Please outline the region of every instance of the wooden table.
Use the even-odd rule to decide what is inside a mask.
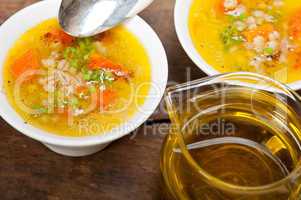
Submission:
[[[91,156],[80,158],[68,158],[53,153],[41,144],[22,135],[7,124],[4,120],[0,119],[0,200],[6,200],[20,199],[25,200],[85,200],[136,199],[134,200],[162,199],[162,184],[159,165],[160,151],[164,136],[168,131],[168,119],[162,103],[147,123],[130,135],[115,142],[103,151]],[[164,44],[169,58],[169,84],[180,83],[190,79],[202,78],[203,73],[191,62],[182,49],[176,37],[173,20],[173,8],[175,0],[156,0],[153,4],[145,11],[141,15],[157,32]],[[16,11],[37,0],[0,0],[0,24]]]

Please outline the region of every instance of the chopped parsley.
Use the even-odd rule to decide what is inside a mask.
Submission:
[[[274,53],[274,49],[272,48],[265,48],[264,51],[265,54],[269,55],[273,55]]]
[[[236,20],[243,21],[247,19],[247,17],[246,13],[242,13],[242,14],[238,16],[234,16],[230,15],[228,16],[231,22],[238,21]]]
[[[86,81],[92,81],[97,82],[101,84],[111,84],[115,79],[115,78],[112,72],[105,70],[88,70],[87,68],[83,68],[82,70],[83,78]]]
[[[94,46],[92,42],[91,38],[80,38],[78,39],[77,39],[74,46],[68,47],[65,49],[63,54],[65,59],[69,62],[71,67],[76,69],[80,69],[83,67],[87,66],[88,61],[91,54],[94,50]]]
[[[244,40],[244,38],[240,35],[238,30],[233,26],[229,26],[224,29],[224,30],[221,34],[221,39],[225,47],[225,49],[229,49],[232,46],[242,43]]]
[[[47,110],[49,109],[43,106],[34,105],[32,109],[34,110],[34,114],[32,115],[37,116],[44,114],[46,114],[50,111]]]
[[[73,109],[77,108],[79,104],[79,102],[78,98],[74,97],[73,96],[70,100],[70,105],[71,105]]]

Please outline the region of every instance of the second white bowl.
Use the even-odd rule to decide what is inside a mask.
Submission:
[[[196,65],[204,72],[209,76],[219,74],[221,73],[215,69],[207,63],[199,53],[195,47],[192,40],[189,30],[189,25],[188,25],[191,6],[194,0],[177,0],[175,5],[174,14],[175,26],[177,35],[182,46],[187,54]],[[301,80],[299,81],[288,84],[288,86],[294,90],[298,90],[301,89]]]

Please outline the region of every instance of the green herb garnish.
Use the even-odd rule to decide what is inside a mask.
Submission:
[[[242,14],[238,16],[234,16],[230,15],[228,16],[230,21],[233,22],[239,20],[239,21],[243,21],[247,19],[247,17],[246,13],[242,13]]]
[[[229,26],[225,28],[225,29],[221,34],[221,38],[223,43],[225,47],[225,49],[229,49],[232,46],[240,44],[244,41],[242,36],[240,34],[238,30],[233,26]]]
[[[273,16],[275,21],[280,21],[283,17],[281,11],[277,10],[267,10],[267,12],[266,10],[267,14]]]
[[[78,107],[79,103],[79,102],[78,98],[74,97],[73,96],[70,100],[70,105],[74,108]]]
[[[89,70],[86,69],[82,70],[83,75],[83,79],[86,81],[93,81],[97,82],[101,84],[111,84],[115,79],[114,74],[112,72],[104,70]]]
[[[93,51],[94,50],[94,46],[92,42],[91,38],[79,38],[81,39],[77,39],[74,45],[74,46],[66,48],[63,54],[65,59],[69,62],[71,67],[76,69],[80,69],[86,66],[88,62],[90,55]]]
[[[90,93],[95,93],[96,92],[96,88],[94,86],[90,86],[89,89]]]
[[[265,54],[269,55],[273,55],[274,53],[274,49],[272,48],[265,48],[264,51]]]
[[[35,113],[35,115],[40,115],[48,113],[48,108],[47,108],[43,106],[36,105],[32,107],[34,108],[33,109]]]
[[[83,75],[83,79],[86,81],[90,81],[92,77],[93,72],[89,70],[85,69],[87,68],[82,68],[85,70],[82,70]]]
[[[112,72],[108,71],[105,71],[104,74],[104,79],[107,83],[111,84],[115,79],[115,78]]]

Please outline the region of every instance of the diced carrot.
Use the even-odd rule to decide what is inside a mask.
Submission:
[[[76,88],[76,92],[77,94],[86,93],[89,91],[87,87],[85,86],[80,86]]]
[[[62,30],[60,29],[55,29],[51,31],[47,33],[46,33],[45,37],[51,41],[58,42],[60,42],[65,45],[69,45],[73,43],[75,39],[75,38],[69,35]]]
[[[117,96],[117,95],[116,91],[109,89],[106,90],[98,93],[97,106],[105,109],[112,103],[114,102]]]
[[[289,51],[288,58],[289,62],[290,60],[292,64],[295,69],[300,69],[301,67],[301,48],[298,48],[293,51]]]
[[[225,10],[224,4],[224,0],[218,0],[216,4],[215,9],[217,14],[224,14]]]
[[[121,65],[117,64],[110,60],[101,56],[102,55],[97,54],[93,54],[90,56],[90,60],[88,64],[88,68],[91,70],[104,69],[109,70],[114,73],[115,73],[116,76],[121,77],[129,77],[131,73],[123,68]]]
[[[72,115],[72,110],[67,107],[63,107],[65,108],[57,108],[54,110],[54,114],[55,113],[61,117],[66,118]]]
[[[88,65],[88,68],[92,70],[101,69],[105,68],[115,70],[120,69],[119,65],[118,65],[114,63],[110,60],[101,56],[102,55],[96,54],[92,54],[90,57],[90,61]]]
[[[265,38],[265,40],[268,40],[269,34],[275,30],[274,26],[271,24],[265,24],[263,25],[256,28],[256,29],[244,31],[243,34],[246,39],[248,42],[252,42],[255,37],[257,36],[261,36]]]
[[[27,71],[32,70],[34,70],[38,68],[40,64],[38,52],[36,50],[32,49],[26,52],[18,58],[16,59],[11,68],[12,73],[15,79],[16,78],[17,78]]]
[[[98,91],[91,94],[91,103],[92,107],[89,108],[91,112],[92,111],[96,109],[99,109],[100,111],[108,109],[109,105],[110,105],[115,102],[116,102],[117,96],[117,92],[111,89],[106,89],[108,90],[102,91],[102,92],[98,90]]]
[[[293,37],[295,39],[301,39],[301,8],[295,12],[291,17],[289,21],[289,35]]]
[[[300,69],[301,67],[301,58],[300,57],[301,55],[299,55],[296,59],[296,61],[294,65],[295,70],[296,69]]]

